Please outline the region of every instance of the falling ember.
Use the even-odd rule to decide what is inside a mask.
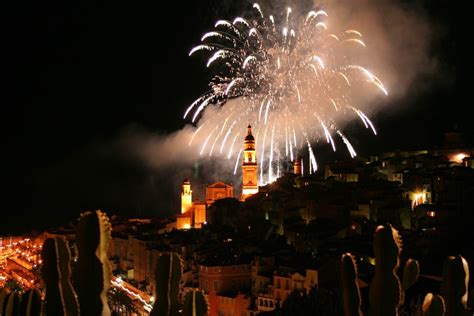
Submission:
[[[199,132],[205,125],[204,124],[202,125],[197,129],[196,130],[193,134],[189,143],[188,146],[192,146],[191,145],[194,139]]]
[[[256,129],[256,144],[259,155],[260,180],[263,185],[265,180],[273,181],[280,172],[280,159],[293,160],[300,150],[308,150],[310,174],[317,170],[316,157],[311,144],[322,138],[336,151],[336,140],[342,140],[352,158],[357,154],[349,140],[336,124],[344,116],[359,119],[365,127],[377,134],[375,127],[366,114],[362,110],[364,105],[355,97],[365,89],[375,92],[382,97],[389,93],[380,79],[363,65],[358,65],[356,60],[361,51],[370,53],[367,43],[360,32],[352,28],[341,32],[331,30],[330,16],[326,11],[318,9],[298,17],[289,6],[280,14],[267,15],[261,6],[255,2],[253,6],[254,14],[229,20],[220,20],[215,23],[215,28],[201,36],[201,43],[189,51],[190,56],[203,55],[208,57],[206,65],[214,75],[209,83],[210,89],[195,100],[185,111],[185,120],[192,113],[191,121],[199,126],[189,143],[202,142],[201,155],[226,154],[229,160],[237,155],[236,167],[243,151],[234,150],[235,141],[243,136],[244,130],[238,127],[249,123]],[[208,107],[214,109],[211,115],[202,116]]]
[[[239,165],[241,154],[243,150],[242,148],[241,148],[237,156],[236,163],[235,162],[234,173],[233,171],[234,175],[235,175],[237,171]]]
[[[272,168],[274,151],[274,137],[275,125],[273,125],[272,129],[272,133],[270,146],[270,150],[269,167],[268,176],[269,182],[273,182],[273,175],[272,177],[273,172]]]

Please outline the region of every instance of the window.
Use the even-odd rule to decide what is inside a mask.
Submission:
[[[213,284],[213,288],[214,292],[218,292],[219,290],[219,282],[218,280],[214,280]]]
[[[205,280],[205,284],[204,288],[207,293],[208,291],[208,280]]]

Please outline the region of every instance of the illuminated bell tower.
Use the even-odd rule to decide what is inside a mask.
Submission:
[[[188,179],[185,179],[182,186],[181,199],[181,212],[182,214],[186,213],[192,209],[192,192],[190,182]]]
[[[244,200],[248,197],[258,192],[258,182],[257,178],[258,174],[258,169],[256,157],[255,140],[252,134],[252,129],[250,125],[248,127],[248,133],[244,141],[244,155],[242,167],[242,200]]]
[[[302,175],[301,162],[301,161],[299,157],[295,160],[294,165],[294,173],[296,176],[300,176]]]

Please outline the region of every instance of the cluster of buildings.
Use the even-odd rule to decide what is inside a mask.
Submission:
[[[42,247],[42,239],[34,240],[29,238],[17,237],[10,237],[6,238],[0,238],[0,288],[2,288],[8,280],[13,280],[21,287],[27,289],[36,288],[40,286],[40,276],[39,269],[42,263],[41,255],[40,254]]]
[[[429,150],[391,152],[367,158],[361,157],[330,163],[320,172],[310,175],[302,173],[302,160],[296,159],[291,172],[264,186],[259,186],[255,144],[250,125],[244,141],[242,168],[242,195],[236,200],[233,186],[222,182],[212,183],[205,188],[205,201],[193,200],[193,190],[189,180],[183,181],[181,193],[181,213],[170,219],[142,218],[127,219],[111,216],[113,229],[109,255],[115,277],[127,291],[147,303],[137,312],[146,314],[155,299],[152,295],[155,289],[157,261],[160,255],[171,251],[179,254],[184,265],[179,294],[182,299],[191,288],[198,288],[204,292],[209,304],[209,315],[255,315],[282,307],[293,291],[308,293],[317,287],[335,295],[339,290],[339,273],[337,268],[341,254],[348,251],[355,255],[359,272],[358,284],[365,296],[374,270],[374,256],[372,248],[373,233],[377,224],[391,222],[401,233],[404,241],[404,255],[418,258],[425,270],[439,275],[439,271],[430,267],[430,259],[423,260],[432,251],[440,251],[438,234],[443,232],[443,223],[451,218],[471,218],[469,207],[473,205],[474,177],[474,150],[460,146]],[[73,230],[50,232],[48,236],[60,235],[73,239]]]
[[[167,229],[181,229],[200,228],[207,223],[206,216],[206,209],[217,200],[225,198],[234,198],[234,193],[233,186],[222,182],[218,182],[211,184],[206,187],[205,201],[197,201],[193,200],[190,180],[186,178],[182,185],[181,198],[181,214],[177,216],[176,221],[169,224]],[[242,190],[241,201],[258,192],[258,168],[256,154],[255,139],[252,133],[251,125],[249,124],[247,134],[244,140],[244,144],[242,168]]]
[[[233,187],[220,181],[206,187],[206,201],[193,201],[191,183],[187,180],[183,183],[181,195],[181,212],[173,222],[125,222],[114,225],[114,237],[110,249],[110,255],[116,271],[121,271],[137,288],[149,293],[153,293],[156,258],[163,252],[174,251],[181,255],[184,267],[180,296],[193,287],[203,290],[209,302],[209,315],[254,315],[280,307],[294,290],[308,292],[319,286],[335,293],[339,284],[337,266],[341,253],[351,251],[358,259],[360,277],[357,281],[362,289],[367,289],[373,270],[372,236],[377,223],[390,222],[403,232],[405,239],[416,238],[404,251],[420,258],[420,243],[433,242],[433,231],[446,216],[456,216],[465,211],[466,200],[474,188],[473,151],[465,148],[450,148],[431,150],[390,152],[367,158],[358,158],[331,163],[319,174],[303,175],[300,159],[294,161],[293,170],[272,183],[262,187],[258,187],[255,143],[250,126],[244,144],[242,196],[238,199],[234,199]],[[420,237],[416,230],[424,232]]]

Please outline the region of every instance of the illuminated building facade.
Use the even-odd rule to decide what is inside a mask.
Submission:
[[[184,214],[191,210],[192,206],[192,192],[190,183],[189,179],[185,179],[182,185],[181,198],[181,214]]]
[[[244,155],[242,167],[242,200],[244,200],[250,196],[258,192],[258,167],[256,158],[255,139],[252,133],[252,129],[250,125],[248,127],[248,133],[244,141]]]
[[[181,200],[181,214],[178,215],[176,219],[176,228],[181,229],[200,228],[206,221],[206,203],[194,202],[192,200],[192,191],[190,181],[186,178],[182,185]]]
[[[242,293],[250,292],[252,281],[252,267],[250,263],[236,262],[232,264],[228,263],[206,262],[198,266],[199,276],[199,288],[203,290],[208,302],[208,316],[231,315],[247,315],[247,311],[250,305],[250,298]]]
[[[294,168],[294,174],[298,176],[301,176],[302,174],[301,163],[301,159],[299,158],[297,158],[294,163],[293,170]]]
[[[223,182],[216,182],[206,187],[206,204],[209,205],[213,204],[215,201],[221,199],[226,198],[230,198],[234,197],[233,192],[233,186],[225,183]]]

